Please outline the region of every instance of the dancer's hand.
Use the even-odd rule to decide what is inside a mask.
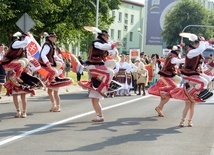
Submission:
[[[205,38],[201,36],[198,37],[199,41],[205,41]]]
[[[121,46],[124,45],[120,42],[115,42],[114,45],[117,46]]]
[[[209,42],[213,43],[214,42],[214,38],[210,38],[209,41]]]

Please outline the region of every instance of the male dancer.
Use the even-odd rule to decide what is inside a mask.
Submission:
[[[89,88],[92,84],[93,89],[90,90],[89,95],[91,99],[92,104],[97,116],[95,116],[97,117],[91,120],[94,122],[103,122],[104,120],[102,109],[100,102],[100,99],[107,96],[107,93],[109,85],[113,77],[114,73],[113,69],[106,67],[104,63],[108,54],[108,50],[114,49],[114,47],[119,46],[122,44],[118,42],[114,43],[108,43],[109,35],[107,31],[106,30],[102,30],[102,31],[98,33],[98,36],[96,40],[92,42],[92,44],[89,51],[88,61],[86,63],[89,74],[92,80],[85,84],[80,81],[78,84],[83,87]]]

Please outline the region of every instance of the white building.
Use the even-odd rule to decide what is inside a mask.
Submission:
[[[120,0],[123,2],[119,10],[113,10],[111,13],[112,16],[115,16],[115,21],[110,27],[108,31],[109,31],[110,35],[112,40],[116,41],[120,41],[123,43],[123,47],[121,47],[118,49],[120,53],[128,53],[130,48],[141,48],[142,50],[142,46],[138,46],[142,44],[142,39],[140,39],[141,37],[137,30],[142,27],[143,23],[144,8],[144,4],[141,2],[136,2],[129,0]]]

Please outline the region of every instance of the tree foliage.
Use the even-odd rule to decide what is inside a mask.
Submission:
[[[164,26],[164,30],[163,30],[161,35],[162,35],[165,42],[169,45],[179,44],[181,39],[179,35],[186,26],[191,25],[210,25],[208,26],[214,25],[213,14],[212,10],[210,13],[207,9],[206,11],[205,7],[202,4],[191,0],[180,0],[182,1],[178,2],[176,6],[166,14],[165,22]],[[205,37],[206,38],[210,38],[212,35],[213,29],[207,28],[197,27],[192,26],[185,28],[185,32],[193,33],[197,35],[201,35]],[[184,42],[187,42],[189,40],[184,39]]]
[[[22,31],[17,27],[16,23],[22,16],[25,12],[34,20],[35,26],[29,31],[34,34],[34,36],[38,41],[43,33],[44,32],[55,32],[58,37],[58,41],[65,44],[71,42],[75,44],[81,39],[85,40],[87,32],[83,28],[84,25],[95,26],[95,22],[96,10],[94,3],[96,6],[96,0],[14,0],[0,0],[0,31],[1,35],[0,38],[0,42],[7,44],[11,41],[11,35],[18,31]],[[99,12],[99,24],[106,28],[106,27],[114,21],[109,15],[109,11],[115,9],[119,9],[120,0],[99,0],[100,7]]]

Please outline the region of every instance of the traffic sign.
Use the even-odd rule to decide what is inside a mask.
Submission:
[[[26,33],[27,32],[35,25],[35,23],[30,16],[26,13],[16,22],[16,24],[22,31]]]

